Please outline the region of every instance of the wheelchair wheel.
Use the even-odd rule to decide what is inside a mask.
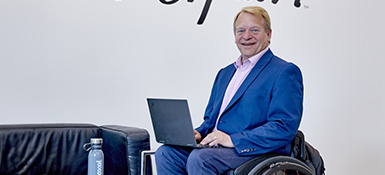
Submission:
[[[250,171],[248,175],[315,175],[315,173],[305,164],[299,160],[288,156],[278,156],[267,159],[256,166]]]

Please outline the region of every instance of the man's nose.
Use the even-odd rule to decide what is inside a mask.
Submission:
[[[247,30],[246,30],[243,37],[245,38],[243,39],[249,39],[253,36],[252,35],[251,31]]]

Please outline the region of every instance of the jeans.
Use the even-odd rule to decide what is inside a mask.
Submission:
[[[184,175],[188,174],[193,175],[207,175],[222,174],[231,169],[234,169],[257,156],[238,156],[236,150],[233,148],[213,148],[195,149],[183,147],[163,145],[158,148],[155,154],[155,158],[157,173],[159,175]]]

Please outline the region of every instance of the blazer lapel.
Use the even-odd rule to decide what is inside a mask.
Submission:
[[[223,115],[230,107],[234,105],[237,100],[241,97],[248,88],[252,82],[253,82],[263,69],[269,62],[271,59],[273,55],[270,49],[260,58],[260,59],[256,64],[244,81],[237,91],[234,95],[230,102],[222,114]]]
[[[227,68],[225,69],[224,74],[225,74],[223,80],[221,80],[219,88],[219,90],[218,94],[220,94],[220,100],[216,101],[214,105],[215,106],[214,111],[216,111],[218,112],[214,115],[216,116],[220,115],[218,114],[220,110],[225,93],[228,86],[230,82],[236,71],[236,69],[234,65],[232,64]]]

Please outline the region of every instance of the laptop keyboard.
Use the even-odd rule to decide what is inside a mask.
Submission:
[[[224,148],[224,147],[220,145],[216,145],[212,146],[208,145],[197,144],[197,146],[195,147],[200,148]]]

